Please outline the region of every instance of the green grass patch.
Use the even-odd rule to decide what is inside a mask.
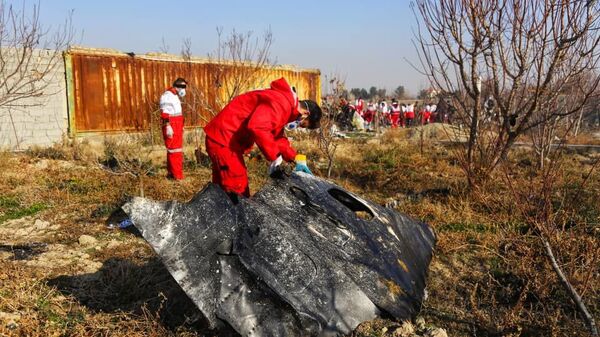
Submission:
[[[0,224],[8,220],[16,219],[24,217],[33,215],[39,212],[48,208],[48,206],[42,203],[35,203],[31,205],[22,205],[18,200],[13,197],[0,197]]]

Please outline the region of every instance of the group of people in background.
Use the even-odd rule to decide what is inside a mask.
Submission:
[[[341,110],[336,119],[337,124],[343,129],[348,130],[373,130],[376,126],[394,128],[403,128],[418,125],[423,125],[435,122],[448,122],[447,116],[443,114],[439,114],[437,105],[431,103],[419,104],[416,102],[407,104],[403,103],[399,103],[396,99],[392,99],[390,104],[385,99],[378,102],[371,101],[365,102],[362,98],[358,98],[353,104],[342,98],[340,100]]]

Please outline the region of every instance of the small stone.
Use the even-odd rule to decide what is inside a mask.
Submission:
[[[9,321],[6,326],[7,329],[12,330],[16,330],[18,328],[18,324],[14,321]]]
[[[415,321],[416,328],[420,331],[425,329],[425,321],[423,317],[418,317]]]
[[[46,221],[44,221],[40,219],[36,219],[34,223],[34,226],[36,230],[41,230],[46,229],[49,227],[50,223]]]
[[[439,328],[432,328],[434,329],[430,329],[422,336],[427,337],[448,337],[447,332],[446,333],[445,329]]]
[[[49,166],[49,161],[44,159],[39,161],[34,165],[37,169],[44,170],[48,168]]]
[[[80,245],[85,246],[91,246],[96,244],[98,240],[95,238],[89,235],[83,235],[79,237],[78,241]]]
[[[406,321],[404,322],[403,322],[402,326],[394,330],[392,334],[395,337],[408,337],[412,336],[415,332],[415,329],[412,323]]]
[[[387,327],[383,327],[381,330],[381,334],[383,334],[387,333],[388,329]]]
[[[21,316],[19,313],[0,312],[0,321],[4,323],[6,327],[10,330],[14,330],[14,329],[18,328],[18,326],[17,322],[20,320]]]
[[[107,249],[113,249],[121,245],[121,243],[119,241],[115,240],[111,240],[106,246]]]
[[[84,264],[83,271],[86,273],[92,274],[95,273],[101,269],[103,265],[101,262],[91,261],[90,261]]]

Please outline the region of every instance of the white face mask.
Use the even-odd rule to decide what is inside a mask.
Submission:
[[[184,97],[186,94],[186,89],[184,88],[176,88],[176,90],[177,92],[180,97]]]

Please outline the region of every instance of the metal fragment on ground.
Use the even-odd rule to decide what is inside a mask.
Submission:
[[[361,322],[383,316],[392,316],[402,320],[413,317],[418,313],[424,295],[427,271],[436,239],[429,226],[392,210],[363,199],[328,181],[302,173],[293,173],[289,178],[273,180],[251,198],[242,200],[235,206],[219,187],[211,183],[188,203],[158,202],[137,198],[123,207],[135,225],[161,258],[172,275],[207,318],[212,327],[218,327],[223,320],[244,336],[265,336],[294,335],[329,336],[349,333]]]

